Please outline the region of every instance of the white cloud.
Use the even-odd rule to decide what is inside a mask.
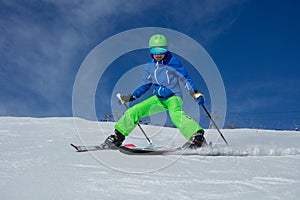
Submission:
[[[176,21],[172,23],[182,27],[187,30],[193,26],[195,20],[200,21],[201,35],[208,39],[214,38],[228,26],[227,21],[218,27],[206,28],[213,20],[219,18],[229,9],[241,2],[237,0],[232,0],[221,3],[213,0],[201,1],[162,1],[121,1],[117,0],[63,1],[50,0],[34,1],[29,1],[21,3],[14,1],[7,0],[2,2],[3,7],[8,8],[9,12],[3,13],[0,22],[1,33],[0,46],[1,53],[4,57],[1,62],[1,68],[7,68],[6,74],[3,75],[7,81],[6,89],[23,90],[19,93],[26,92],[39,96],[52,106],[55,112],[60,113],[65,104],[66,99],[70,100],[75,72],[79,67],[82,60],[91,48],[97,45],[94,41],[101,41],[117,30],[120,24],[111,22],[111,16],[125,16],[140,17],[145,23],[145,27],[152,20],[149,14],[149,10],[155,12],[155,9],[161,6],[165,9],[159,14],[165,13],[164,17]],[[11,96],[10,108],[14,113],[13,104],[25,104],[15,109],[19,111],[24,107],[24,113],[30,113],[25,105],[30,105],[31,110],[34,111],[34,99],[18,99],[17,94]],[[133,27],[131,23],[127,22],[129,27]],[[180,24],[176,24],[178,19]],[[13,76],[18,73],[18,77]],[[5,105],[5,101],[0,103]],[[9,112],[6,108],[6,113]],[[197,6],[193,5],[195,2]]]

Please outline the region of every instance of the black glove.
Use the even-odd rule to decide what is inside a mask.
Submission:
[[[121,95],[121,100],[125,103],[132,101],[136,99],[133,95],[132,97],[132,94],[127,94],[129,95]]]
[[[191,96],[192,96],[194,100],[198,102],[199,105],[203,105],[204,103],[204,94],[201,93],[196,90],[190,90],[190,92],[189,92]]]

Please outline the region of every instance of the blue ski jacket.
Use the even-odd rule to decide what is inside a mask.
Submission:
[[[149,90],[152,85],[154,85],[154,89],[153,93],[161,100],[165,100],[172,96],[182,96],[180,82],[184,83],[185,87],[188,91],[192,90],[196,90],[194,84],[192,80],[185,69],[182,65],[180,61],[168,51],[165,55],[164,59],[160,61],[156,61],[152,56],[153,59],[148,63],[144,69],[143,75],[142,82],[141,86],[136,89],[132,94],[133,98],[138,98],[147,91]]]

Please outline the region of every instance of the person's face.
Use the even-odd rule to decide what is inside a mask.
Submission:
[[[154,59],[157,61],[161,61],[165,56],[165,54],[153,54]]]

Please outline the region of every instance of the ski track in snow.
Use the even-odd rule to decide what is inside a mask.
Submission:
[[[227,147],[218,136],[215,130],[206,130],[206,138],[216,144],[219,151],[230,154],[245,152],[249,153],[247,157],[222,156],[218,157],[210,157],[193,155],[189,156],[165,156],[162,161],[158,156],[140,157],[123,155],[116,151],[109,152],[77,153],[71,148],[70,143],[91,145],[100,143],[108,135],[112,133],[114,123],[98,123],[75,118],[24,118],[0,117],[0,142],[1,146],[0,159],[0,199],[5,200],[39,200],[58,199],[71,200],[96,199],[207,199],[298,199],[300,192],[300,142],[300,133],[291,131],[253,130],[249,129],[221,130],[231,146]],[[183,137],[173,128],[164,128],[161,132],[161,127],[145,126],[145,131],[150,134],[154,144],[178,146],[184,142]],[[135,130],[133,134],[127,138],[126,142],[142,146],[148,145],[139,130]],[[165,162],[164,166],[151,171],[133,171],[143,166],[139,162],[148,167],[156,167],[157,161]],[[112,167],[102,161],[97,160],[98,156],[103,156],[110,161],[120,168]],[[106,134],[99,134],[99,125],[101,129]]]

